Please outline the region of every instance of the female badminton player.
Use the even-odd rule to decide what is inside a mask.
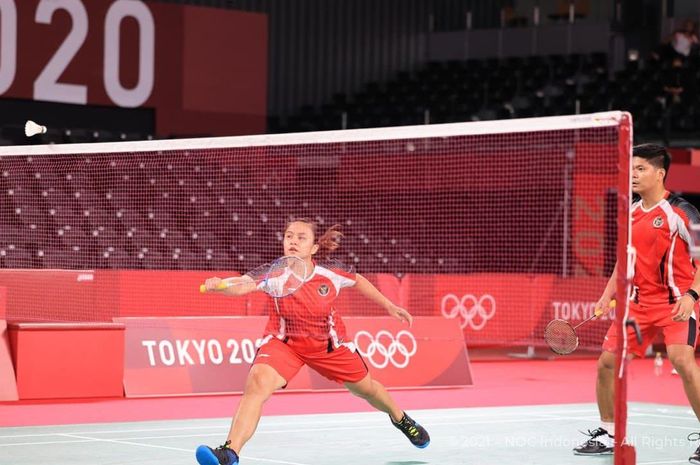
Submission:
[[[214,448],[203,445],[196,449],[196,460],[202,465],[235,465],[239,463],[239,454],[256,429],[263,404],[275,390],[285,387],[305,364],[327,378],[343,384],[351,393],[364,399],[375,408],[388,414],[392,423],[418,448],[426,448],[430,441],[427,431],[398,407],[383,385],[372,378],[362,358],[352,343],[346,342],[345,327],[333,304],[342,288],[352,287],[384,308],[392,316],[410,325],[413,319],[408,311],[395,305],[383,295],[365,278],[338,262],[329,259],[330,253],[337,249],[342,235],[337,224],[317,238],[317,224],[312,221],[303,219],[290,222],[286,227],[283,242],[285,256],[295,256],[305,261],[307,270],[303,285],[292,295],[274,300],[274,308],[265,331],[265,336],[248,375],[243,395],[224,445]],[[246,281],[218,292],[230,295],[242,295],[262,289],[251,278]],[[205,284],[206,291],[220,290],[221,278],[209,278]],[[326,261],[315,261],[316,256],[323,257]]]

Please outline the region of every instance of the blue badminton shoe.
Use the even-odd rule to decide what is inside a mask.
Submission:
[[[228,447],[231,441],[227,441],[224,445],[220,446],[215,449],[213,449],[205,445],[200,445],[196,451],[196,459],[200,465],[239,465],[239,458],[236,452],[232,449]]]

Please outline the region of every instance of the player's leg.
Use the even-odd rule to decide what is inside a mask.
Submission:
[[[700,419],[700,369],[695,358],[695,347],[697,343],[698,324],[695,317],[686,322],[670,322],[663,328],[668,358],[682,380],[685,393],[692,408],[697,418]],[[700,445],[689,458],[690,463],[700,464]],[[693,434],[688,437],[689,439],[700,438],[700,434]]]
[[[351,393],[366,400],[371,405],[377,409],[388,414],[393,425],[398,429],[403,432],[413,445],[420,448],[424,448],[429,445],[430,439],[428,432],[421,425],[417,423],[407,414],[399,408],[384,386],[367,374],[363,379],[357,382],[346,382],[344,383]]]
[[[685,392],[697,418],[700,419],[700,368],[695,359],[695,349],[698,337],[698,328],[697,315],[693,314],[688,321],[673,321],[671,317],[670,308],[663,307],[657,311],[663,315],[662,330],[669,360],[682,379]]]
[[[274,391],[283,387],[290,381],[304,364],[289,347],[277,339],[273,339],[260,348],[253,365],[247,377],[244,392],[233,420],[225,444],[215,449],[204,445],[197,447],[196,458],[201,465],[236,465],[238,461],[238,455],[245,444],[252,436],[256,429],[261,416],[262,406]]]
[[[328,379],[343,383],[351,393],[366,400],[370,405],[383,412],[388,414],[393,425],[403,432],[416,447],[423,448],[429,444],[430,438],[426,430],[398,407],[383,385],[371,377],[363,358],[355,351],[351,350],[346,346],[342,345],[337,347],[332,347],[327,351],[315,351],[299,354],[307,365]]]
[[[278,373],[272,366],[265,364],[255,364],[251,369],[247,378],[243,394],[236,413],[232,421],[230,430],[227,438],[230,442],[229,447],[239,452],[245,444],[252,436],[257,427],[261,414],[263,404],[269,399],[273,392],[287,385],[287,380]]]
[[[614,382],[615,358],[615,353],[604,350],[599,357],[597,365],[596,396],[600,417],[602,423],[614,423]]]
[[[344,384],[352,394],[366,400],[371,405],[378,410],[388,414],[394,423],[399,422],[404,415],[403,411],[399,408],[389,394],[385,387],[380,383],[372,378],[368,373],[361,381],[353,383],[345,382]]]
[[[597,365],[596,392],[596,398],[600,416],[600,426],[586,433],[589,437],[585,442],[573,449],[575,455],[595,456],[612,454],[614,449],[614,389],[616,352],[618,334],[617,327],[613,324],[608,330]],[[640,345],[636,339],[632,328],[628,328],[628,351],[630,358],[642,355],[647,345],[652,341],[657,330],[654,326],[647,324],[643,319],[639,321],[643,339]]]
[[[612,454],[614,449],[614,383],[615,353],[604,348],[597,362],[596,396],[601,422],[600,426],[593,430],[589,430],[587,433],[589,437],[585,442],[573,449],[574,454],[579,455],[588,455],[592,456]],[[609,341],[609,335],[605,342]]]
[[[669,360],[678,373],[683,382],[684,389],[690,404],[699,420],[700,418],[700,368],[697,363],[695,357],[695,349],[693,346],[680,344],[667,345],[667,351]]]

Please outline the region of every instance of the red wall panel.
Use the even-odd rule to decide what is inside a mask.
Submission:
[[[225,135],[264,133],[267,107],[267,64],[268,48],[266,15],[232,10],[166,4],[101,0],[79,1],[68,10],[63,6],[52,11],[55,3],[36,0],[10,0],[6,11],[16,10],[16,21],[11,21],[11,28],[16,30],[16,40],[9,45],[16,53],[16,70],[8,88],[0,89],[0,97],[42,100],[78,104],[153,107],[156,111],[158,134],[167,135],[171,133]],[[108,92],[106,64],[110,57],[118,61],[118,83],[127,91],[133,91],[142,76],[144,84],[143,98],[136,104],[119,102]],[[118,24],[116,37],[109,34],[107,24]],[[52,77],[48,86],[38,78],[48,72]],[[75,95],[72,90],[60,89],[63,85],[80,86]],[[115,17],[115,12],[125,10],[129,13]]]

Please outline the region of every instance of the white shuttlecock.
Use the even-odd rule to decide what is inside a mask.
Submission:
[[[28,138],[38,134],[43,134],[47,132],[46,126],[40,125],[30,120],[28,120],[25,125],[25,134]]]

